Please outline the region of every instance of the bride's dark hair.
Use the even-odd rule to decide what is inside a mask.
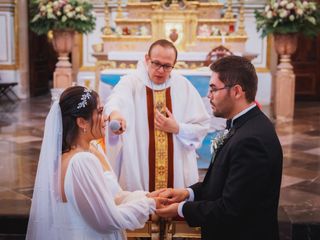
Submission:
[[[98,95],[95,91],[91,90],[89,93],[91,97],[90,98],[86,98],[86,102],[85,106],[79,107],[79,103],[83,102],[82,98],[86,92],[85,93],[86,88],[81,86],[75,86],[66,89],[61,95],[59,103],[61,110],[63,128],[62,149],[62,153],[70,151],[73,144],[79,132],[79,128],[76,122],[76,117],[81,117],[90,122],[92,127],[92,118],[93,112],[97,109],[98,101]]]

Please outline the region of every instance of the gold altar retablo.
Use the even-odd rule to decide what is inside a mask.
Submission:
[[[122,67],[127,68],[138,61],[137,59],[129,59],[125,57],[121,58],[121,52],[125,55],[128,51],[140,53],[145,53],[152,42],[159,39],[164,38],[173,42],[179,51],[179,55],[185,54],[183,58],[177,60],[182,63],[183,68],[193,68],[202,67],[205,60],[205,54],[199,55],[198,60],[193,57],[189,57],[188,53],[208,53],[214,48],[220,45],[223,45],[233,52],[237,52],[241,53],[245,52],[245,44],[247,40],[247,35],[243,28],[244,15],[242,9],[243,1],[240,1],[240,12],[236,18],[232,11],[232,2],[228,1],[226,6],[227,8],[224,16],[220,13],[225,4],[216,2],[180,1],[173,0],[171,4],[166,1],[160,1],[140,2],[136,0],[130,0],[125,4],[120,4],[117,9],[117,14],[114,20],[116,27],[111,32],[110,29],[109,7],[107,3],[105,8],[106,22],[102,37],[103,43],[103,51],[95,51],[94,56],[100,61],[115,62],[116,68]],[[118,53],[117,59],[113,59],[109,52]],[[238,25],[240,29],[235,29]],[[126,11],[127,15],[122,14]]]

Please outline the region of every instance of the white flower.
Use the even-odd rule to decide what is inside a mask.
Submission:
[[[75,11],[78,12],[82,12],[83,10],[84,9],[80,6],[79,6],[75,8]]]
[[[289,18],[290,21],[294,21],[295,17],[294,15],[290,15]]]
[[[63,21],[61,22],[65,22],[67,19],[67,18],[64,14],[64,16],[62,16],[61,20]]]
[[[56,19],[56,16],[54,14],[50,13],[48,13],[47,18],[50,19]]]
[[[81,15],[80,18],[82,21],[86,21],[87,19],[87,17],[83,15]]]
[[[283,6],[287,5],[288,1],[287,3],[287,0],[283,0],[280,2],[280,6],[285,7]]]
[[[298,14],[296,15],[302,16],[304,13],[303,9],[299,8],[298,8],[296,12]]]
[[[40,9],[41,12],[45,12],[46,10],[46,6],[41,6]]]
[[[277,1],[275,4],[274,2],[273,8],[276,9],[280,6],[279,5]]]
[[[268,12],[270,8],[270,5],[266,5],[265,10],[265,12]]]
[[[73,11],[71,11],[66,14],[68,18],[73,18],[75,14],[75,12]]]
[[[291,2],[287,4],[286,8],[289,10],[294,8],[295,6],[296,5],[292,2]]]
[[[303,1],[302,5],[303,3],[303,7],[307,8],[308,6],[308,2],[307,1]]]
[[[286,18],[288,15],[288,11],[284,10],[282,10],[279,15],[281,19],[282,18]]]
[[[272,11],[268,11],[266,15],[267,18],[270,19],[273,17],[273,12]]]
[[[50,14],[52,14],[53,10],[54,9],[51,8],[47,9],[48,16]]]
[[[68,5],[65,5],[63,9],[64,13],[66,13],[71,12],[69,11],[73,8],[72,7],[70,4],[66,4]]]
[[[54,8],[58,8],[59,7],[59,3],[60,2],[57,1],[53,2],[53,6]]]

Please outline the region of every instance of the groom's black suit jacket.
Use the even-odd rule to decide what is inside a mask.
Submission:
[[[213,162],[210,166],[203,182],[200,182],[191,186],[195,194],[195,198],[194,202],[186,202],[182,209],[185,219],[190,226],[197,227],[201,226],[202,239],[219,240],[279,240],[278,231],[277,212],[282,171],[282,149],[273,126],[269,119],[261,112],[259,108],[255,107],[250,111],[236,119],[232,128],[229,132],[231,136],[225,141],[223,146],[218,151]]]

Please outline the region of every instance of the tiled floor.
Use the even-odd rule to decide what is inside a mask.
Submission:
[[[297,103],[294,121],[289,123],[275,123],[284,151],[284,167],[279,212],[279,219],[281,230],[281,238],[297,240],[304,239],[320,239],[320,102]],[[18,223],[25,224],[28,214],[40,148],[45,118],[50,106],[50,98],[48,96],[17,102],[16,104],[0,102],[0,239],[9,239],[9,237],[3,237],[12,227],[16,228]],[[14,232],[23,236],[25,225]],[[268,116],[271,109],[267,107],[263,110]],[[20,239],[18,236],[10,239]]]

